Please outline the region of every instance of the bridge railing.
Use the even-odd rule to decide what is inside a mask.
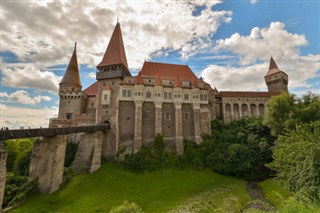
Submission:
[[[34,137],[51,137],[59,135],[65,135],[74,133],[89,132],[103,131],[107,131],[111,128],[109,124],[105,124],[103,125],[84,126],[70,127],[63,127],[47,128],[25,129],[8,130],[8,129],[4,130],[0,130],[0,141],[2,141],[10,139],[27,138]]]

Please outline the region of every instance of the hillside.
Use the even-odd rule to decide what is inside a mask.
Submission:
[[[142,174],[136,174],[125,171],[123,169],[111,164],[104,164],[100,170],[93,174],[86,174],[73,177],[70,182],[57,192],[51,195],[34,195],[28,199],[26,203],[10,212],[107,212],[114,207],[122,204],[124,200],[138,204],[145,212],[167,212],[178,207],[188,201],[190,208],[217,210],[219,212],[237,212],[246,206],[252,200],[246,191],[246,181],[217,174],[209,170],[197,171],[192,169],[182,170],[170,169]]]

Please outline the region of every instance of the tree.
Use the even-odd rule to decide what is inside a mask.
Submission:
[[[278,96],[274,96],[268,101],[267,105],[267,109],[266,113],[264,117],[264,124],[268,126],[271,130],[272,135],[277,136],[282,133],[283,130],[286,122],[289,123],[288,121],[292,113],[295,100],[295,96],[288,94],[290,93],[282,93],[282,94]]]
[[[297,192],[298,197],[308,199],[312,202],[319,202],[320,198],[320,121],[316,121],[308,124],[297,125],[296,130],[290,130],[279,136],[275,144],[273,155],[274,161],[267,166],[276,172],[279,179],[286,183],[290,191]]]

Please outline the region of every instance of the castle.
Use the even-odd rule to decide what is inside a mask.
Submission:
[[[270,97],[277,95],[287,90],[288,78],[287,74],[280,70],[271,57],[269,70],[265,76],[265,80],[268,87],[268,92],[255,92],[221,91],[214,89],[207,83],[197,77],[187,65],[170,64],[151,62],[145,62],[136,77],[132,76],[129,70],[120,25],[117,23],[101,62],[97,65],[96,82],[87,88],[82,90],[75,46],[72,56],[64,76],[59,85],[59,93],[60,101],[58,118],[50,120],[50,127],[90,125],[103,123],[111,125],[111,130],[102,146],[102,153],[104,157],[113,157],[118,150],[122,149],[128,152],[137,152],[142,145],[151,145],[157,133],[162,135],[168,149],[175,150],[179,154],[183,153],[183,139],[187,138],[200,143],[202,134],[211,132],[211,120],[219,118],[227,122],[246,116],[260,116],[264,114],[266,103]]]

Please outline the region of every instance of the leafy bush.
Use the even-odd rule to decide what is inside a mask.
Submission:
[[[29,174],[29,167],[31,158],[32,150],[30,149],[31,150],[27,150],[19,154],[15,161],[14,167],[14,171],[15,175],[20,176],[28,176]]]
[[[129,203],[126,199],[121,205],[111,209],[109,213],[143,213],[142,209],[136,204],[132,202],[133,203]]]
[[[74,159],[77,152],[78,147],[78,143],[69,143],[71,142],[67,143],[66,152],[64,167],[70,167]]]
[[[267,165],[277,173],[277,177],[287,185],[290,191],[297,193],[297,198],[305,203],[311,202],[312,203],[320,203],[320,128],[320,120],[309,124],[298,125],[295,130],[288,131],[283,135],[279,136],[275,144],[273,155],[274,161]]]
[[[10,172],[11,173],[7,173],[5,190],[3,204],[3,208],[10,206],[19,202],[26,198],[31,191],[37,187],[37,183],[36,181],[28,182],[28,177],[22,176],[17,176]]]

